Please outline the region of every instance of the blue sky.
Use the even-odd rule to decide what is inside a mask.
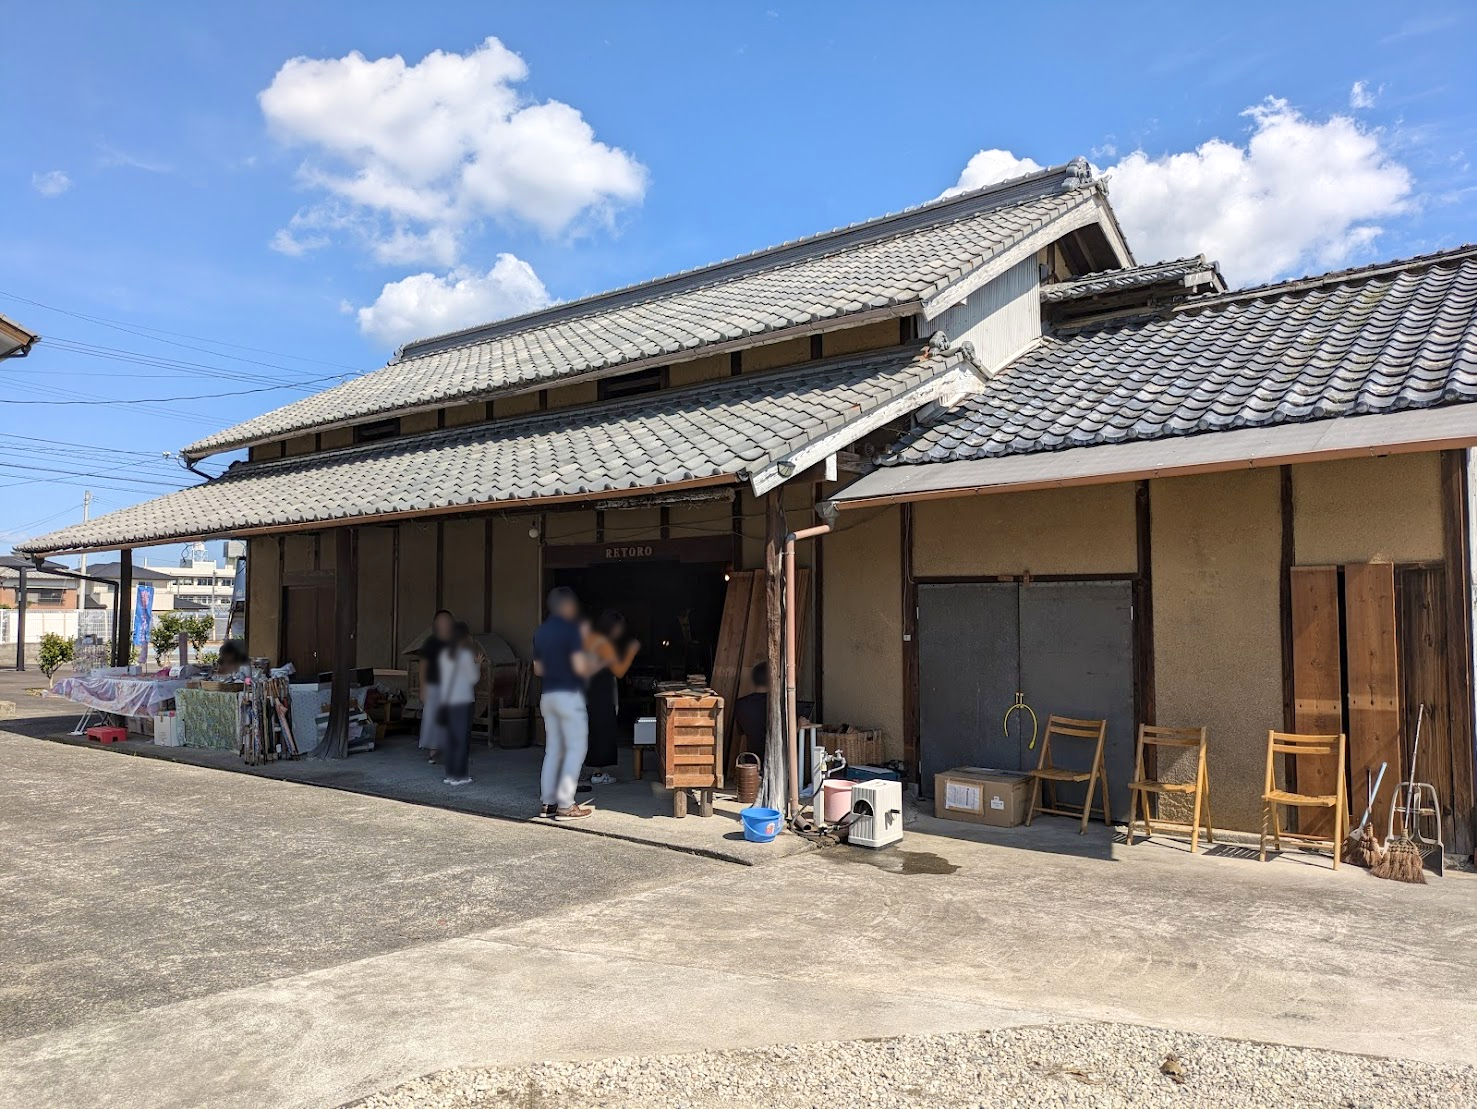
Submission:
[[[1223,8],[1122,4],[1019,6],[770,3],[751,4],[30,4],[12,10],[0,87],[8,140],[0,150],[0,310],[45,336],[29,359],[0,364],[0,544],[76,520],[84,487],[106,512],[190,478],[159,454],[352,372],[373,369],[410,333],[606,289],[922,202],[949,188],[1083,155],[1111,174],[1111,194],[1140,258],[1208,250],[1234,285],[1434,250],[1477,239],[1477,82],[1467,56],[1477,19],[1463,4],[1244,4]],[[137,405],[28,403],[156,398],[205,398]]]

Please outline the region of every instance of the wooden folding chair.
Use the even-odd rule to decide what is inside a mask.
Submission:
[[[1198,841],[1202,822],[1208,843],[1214,843],[1211,820],[1206,749],[1207,731],[1206,727],[1182,728],[1141,725],[1139,729],[1134,775],[1134,780],[1130,782],[1130,810],[1126,842],[1132,845],[1137,822],[1136,815],[1141,812],[1145,839],[1154,834],[1150,811],[1150,794],[1193,794],[1192,817],[1189,825],[1192,853],[1198,852]],[[1166,748],[1197,751],[1195,780],[1188,782],[1169,782],[1147,776],[1145,765],[1145,748]],[[1162,820],[1161,824],[1178,828],[1184,825]]]
[[[1059,807],[1056,790],[1058,783],[1087,783],[1087,793],[1080,812],[1081,822],[1079,834],[1085,833],[1091,812],[1094,790],[1101,784],[1101,811],[1105,824],[1111,825],[1107,780],[1103,763],[1107,720],[1081,720],[1051,715],[1048,720],[1041,742],[1041,751],[1037,768],[1028,772],[1032,785],[1030,789],[1025,823],[1028,827],[1037,812],[1076,817],[1079,812]],[[1051,761],[1053,739],[1084,740],[1095,744],[1091,767],[1087,772],[1058,767]],[[1049,783],[1051,791],[1051,806],[1044,805],[1043,791]]]
[[[1270,823],[1276,850],[1280,851],[1283,839],[1332,849],[1334,870],[1338,868],[1342,846],[1348,827],[1344,766],[1346,743],[1346,735],[1298,735],[1272,730],[1269,735],[1263,803],[1263,822],[1260,847],[1260,859],[1265,862],[1267,830]],[[1280,753],[1300,760],[1313,756],[1324,756],[1332,760],[1331,777],[1336,783],[1334,793],[1325,795],[1298,794],[1278,789],[1275,782],[1276,757]],[[1333,829],[1331,838],[1282,832],[1278,808],[1282,805],[1298,808],[1305,807],[1332,808]]]

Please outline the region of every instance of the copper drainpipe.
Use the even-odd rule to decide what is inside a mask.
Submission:
[[[786,536],[783,559],[785,616],[784,637],[784,683],[789,796],[788,803],[788,817],[793,820],[799,816],[798,743],[798,721],[795,676],[798,664],[796,653],[797,636],[796,632],[795,543],[799,540],[820,536],[832,531],[831,525],[824,524],[792,532]]]

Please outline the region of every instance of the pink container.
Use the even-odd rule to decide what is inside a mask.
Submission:
[[[841,822],[851,813],[852,781],[844,779],[828,779],[822,783],[822,820],[828,824]]]

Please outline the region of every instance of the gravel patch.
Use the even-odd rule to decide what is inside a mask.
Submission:
[[[417,1079],[356,1104],[371,1109],[430,1107],[441,1109],[635,1109],[640,1106],[679,1109],[836,1109],[840,1107],[963,1107],[1011,1105],[1113,1107],[1311,1106],[1362,1109],[1477,1105],[1477,1069],[1216,1038],[1124,1024],[1075,1022],[992,1031],[777,1046],[758,1049],[448,1072]]]

